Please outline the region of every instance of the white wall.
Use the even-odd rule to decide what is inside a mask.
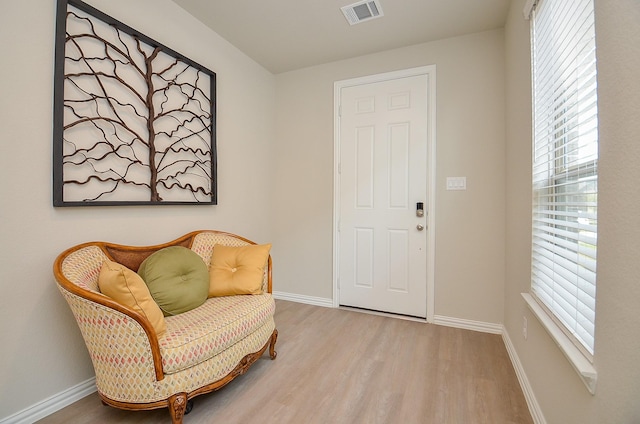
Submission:
[[[640,73],[640,5],[637,0],[618,0],[596,1],[596,44],[597,48],[600,158],[599,162],[598,267],[596,315],[595,365],[599,374],[595,397],[589,393],[572,367],[526,307],[519,293],[528,291],[530,279],[530,251],[531,193],[530,186],[531,152],[531,102],[529,36],[528,23],[521,17],[525,0],[513,0],[505,30],[507,90],[507,241],[505,301],[505,325],[548,424],[640,423],[640,316],[639,312],[640,286],[637,279],[640,274],[640,227],[637,221],[637,212],[640,208],[640,192],[637,185],[640,180]],[[523,315],[528,319],[528,339],[524,340],[521,334]]]
[[[0,420],[92,377],[93,372],[87,352],[71,313],[55,286],[52,274],[52,263],[60,250],[80,242],[99,239],[129,244],[151,244],[168,241],[189,231],[201,228],[221,229],[238,233],[259,242],[271,241],[269,198],[274,127],[275,78],[169,0],[90,0],[92,5],[205,66],[217,73],[218,173],[219,206],[207,206],[52,208],[52,98],[55,1],[25,0],[4,2],[0,20],[0,124],[1,132],[0,177],[0,292]]]
[[[274,200],[277,210],[274,214],[275,250],[288,267],[277,267],[274,272],[276,290],[321,298],[332,298],[333,138],[333,81],[432,64],[437,66],[437,154],[435,301],[435,314],[499,324],[503,317],[505,188],[504,137],[504,61],[503,30],[494,30],[340,61],[277,75],[277,132],[275,154]],[[467,191],[445,191],[446,176],[467,176]]]

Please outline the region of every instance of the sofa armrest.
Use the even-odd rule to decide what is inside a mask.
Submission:
[[[74,293],[66,287],[58,283],[58,288],[69,305],[80,329],[95,368],[98,385],[107,384],[111,381],[136,378],[146,382],[161,381],[164,377],[158,339],[150,323],[146,318],[134,311],[125,307],[98,293],[82,294]],[[90,299],[94,296],[99,299]],[[123,351],[122,346],[127,346]]]
[[[146,317],[127,307],[116,302],[98,291],[98,277],[103,261],[108,258],[104,251],[105,243],[99,242],[91,242],[82,244],[68,249],[59,255],[54,262],[53,271],[59,289],[69,304],[80,327],[88,347],[90,342],[101,349],[104,343],[113,342],[115,338],[130,337],[125,334],[117,334],[123,325],[132,326],[139,330],[132,333],[140,336],[142,341],[133,340],[137,350],[139,346],[148,346],[149,356],[146,364],[153,365],[156,380],[162,380],[164,376],[161,357],[157,335],[151,324]],[[105,327],[108,331],[101,335],[104,340],[91,340],[96,337],[96,333],[102,333]],[[95,363],[94,351],[89,349],[92,359]],[[97,323],[101,329],[97,330],[91,327]]]

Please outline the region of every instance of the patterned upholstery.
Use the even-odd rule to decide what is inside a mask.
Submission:
[[[201,306],[186,313],[166,318],[167,332],[158,340],[145,318],[124,307],[113,308],[107,297],[99,294],[97,281],[102,262],[109,257],[102,243],[88,243],[61,254],[56,262],[55,271],[58,286],[73,312],[89,352],[96,374],[96,385],[104,400],[125,403],[118,406],[130,409],[145,409],[167,406],[171,396],[180,393],[197,395],[217,388],[216,382],[233,378],[239,366],[244,373],[246,357],[261,353],[270,344],[272,358],[276,358],[273,349],[277,332],[274,321],[275,303],[271,294],[266,291],[269,287],[270,270],[265,269],[265,293],[261,295],[229,296],[209,299]],[[214,243],[241,247],[251,243],[242,238],[224,233],[207,231],[193,233],[175,241],[182,241],[190,235],[193,239],[191,248],[209,264]]]
[[[153,387],[156,377],[150,343],[140,324],[128,316],[118,311],[90,301],[61,289],[62,293],[71,307],[84,339],[96,373],[96,382],[99,392],[115,400],[138,402],[147,402],[155,398],[155,391]]]
[[[98,278],[102,264],[108,258],[98,246],[87,246],[71,253],[66,257],[62,263],[62,272],[67,279],[81,288],[93,291],[98,293]]]
[[[165,374],[172,374],[193,366],[217,354],[250,335],[263,325],[274,314],[275,304],[271,294],[248,296],[231,296],[208,299],[203,305],[191,311],[174,316],[165,318],[167,325],[167,333],[159,340]]]

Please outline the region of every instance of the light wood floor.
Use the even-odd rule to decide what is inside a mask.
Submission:
[[[248,372],[219,391],[195,398],[194,410],[184,418],[185,424],[219,423],[232,424],[310,423],[335,424],[375,423],[492,424],[524,424],[533,423],[501,336],[337,309],[319,307],[277,300],[276,322],[279,333],[276,349],[279,357],[272,362],[266,353]],[[151,411],[123,411],[102,405],[96,393],[40,421],[44,424],[123,423],[171,423],[167,409]]]

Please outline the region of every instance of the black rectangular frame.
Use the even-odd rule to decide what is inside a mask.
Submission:
[[[217,205],[217,160],[216,137],[216,73],[210,70],[184,56],[85,3],[79,0],[57,0],[55,55],[54,96],[53,139],[53,206],[114,206],[137,205]],[[65,61],[75,59],[67,57],[66,47],[67,41],[67,16],[69,12],[69,5],[88,15],[89,26],[96,37],[89,37],[104,42],[104,59],[108,58],[114,69],[110,80],[121,80],[120,75],[116,75],[116,67],[122,65],[135,67],[134,55],[145,58],[145,65],[149,59],[139,46],[153,50],[151,62],[161,54],[166,55],[175,60],[174,64],[164,68],[163,73],[172,68],[171,72],[179,74],[168,81],[164,80],[166,87],[163,94],[166,101],[161,102],[160,111],[169,101],[167,92],[177,86],[181,86],[179,95],[192,99],[195,103],[189,104],[190,99],[185,102],[187,106],[199,108],[203,113],[190,121],[183,117],[181,122],[174,116],[170,117],[179,123],[177,129],[161,131],[157,134],[148,130],[148,141],[149,157],[154,156],[150,150],[156,151],[152,141],[158,136],[170,141],[179,130],[187,132],[188,136],[180,136],[175,148],[166,148],[164,154],[188,154],[192,156],[192,166],[181,172],[176,172],[172,181],[174,185],[163,184],[165,194],[176,188],[182,190],[180,194],[193,196],[195,200],[164,200],[159,196],[157,187],[153,188],[150,180],[148,185],[150,196],[150,200],[98,200],[103,194],[115,192],[118,186],[118,176],[123,184],[132,184],[110,167],[107,171],[116,177],[104,178],[97,174],[107,174],[103,171],[98,172],[94,165],[107,156],[87,158],[80,150],[87,153],[92,150],[97,150],[99,144],[111,146],[109,154],[116,160],[123,161],[122,155],[118,153],[118,149],[124,145],[133,152],[133,144],[137,139],[139,145],[145,141],[140,137],[133,138],[130,144],[122,144],[118,147],[110,144],[105,130],[97,125],[92,121],[105,120],[104,116],[88,119],[75,111],[73,106],[70,107],[71,114],[83,121],[91,121],[92,130],[101,133],[101,139],[95,142],[91,141],[88,149],[78,149],[74,152],[84,158],[85,170],[89,167],[94,170],[94,174],[86,173],[90,176],[83,182],[76,180],[65,181],[64,153],[65,133],[65,108],[69,108],[69,102],[81,103],[77,99],[69,100],[65,97],[65,81],[68,76],[65,72]],[[76,184],[77,187],[92,181],[96,184],[100,184],[107,180],[116,185],[113,190],[100,193],[98,198],[78,200],[64,200],[64,190],[65,184]],[[100,100],[114,111],[119,107],[124,107],[132,110],[140,118],[147,122],[147,129],[154,129],[148,121],[155,121],[156,117],[144,119],[134,106],[126,101],[117,103],[118,99],[112,98],[105,87],[103,93],[97,95],[83,91],[88,96],[83,102],[90,103],[94,108],[97,116],[100,112]],[[100,24],[112,27],[119,41],[128,55],[129,62],[116,61],[109,56],[110,48],[107,41],[98,37],[93,26]],[[176,183],[176,175],[180,174],[186,178],[188,169],[196,170],[192,173],[201,179],[210,175],[209,193],[203,188],[195,187],[189,182],[182,182]],[[194,70],[196,76],[193,80],[193,92],[189,97],[181,87],[190,85],[177,81],[186,70],[179,73],[176,64],[185,65]],[[183,146],[191,140],[205,141],[199,132],[206,132],[207,128],[210,133],[209,152],[201,147]],[[198,86],[201,76],[209,77],[209,95],[202,90],[198,90]],[[151,116],[155,108],[153,94],[149,97],[144,97],[147,102],[147,117]],[[149,87],[154,88],[152,78],[157,78],[161,73],[155,73],[147,68],[146,79]],[[129,50],[122,39],[124,34],[128,36],[135,42],[136,49]],[[196,96],[196,92],[211,104],[207,122],[206,108],[202,106],[207,101],[193,100]],[[139,163],[136,154],[132,153],[136,163],[128,166],[127,171],[124,175],[126,177],[130,167],[136,166],[143,167],[146,165]],[[201,127],[197,133],[186,126],[193,121]],[[148,166],[150,174],[158,174],[158,168],[154,169],[150,164],[156,160],[150,158]],[[95,81],[99,81],[100,77],[105,75],[98,72],[93,74]],[[82,56],[74,61],[79,62],[85,58],[84,52],[78,48]],[[175,159],[170,165],[188,161]],[[206,200],[197,200],[200,191]],[[130,87],[126,81],[121,81],[126,87]],[[89,61],[97,59],[96,57],[88,57]],[[78,84],[74,86],[79,88],[78,93],[82,90]],[[115,126],[108,127],[116,132]],[[99,87],[103,88],[102,83],[98,82]],[[135,185],[142,186],[138,180]],[[152,199],[155,190],[156,198]],[[117,133],[113,137],[119,138]],[[202,176],[196,173],[203,172]],[[201,159],[198,155],[206,157]],[[138,96],[142,100],[144,96]],[[118,138],[117,142],[123,142]],[[168,116],[169,113],[161,115]],[[92,152],[95,156],[99,154]]]

